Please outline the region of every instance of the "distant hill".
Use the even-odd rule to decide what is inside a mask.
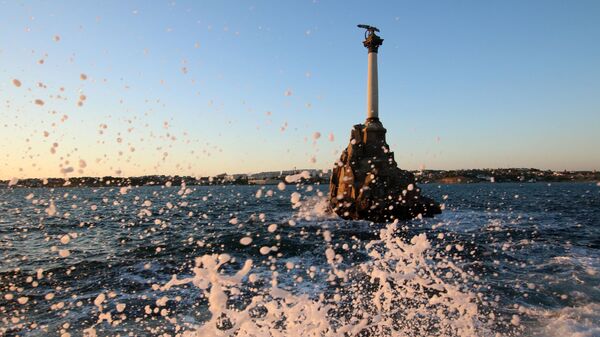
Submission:
[[[295,170],[273,171],[248,174],[236,174],[230,175],[225,173],[210,177],[176,176],[154,175],[135,177],[114,177],[110,176],[96,177],[51,178],[43,179],[39,178],[17,179],[0,181],[0,188],[15,187],[87,187],[126,186],[145,186],[160,185],[171,186],[192,185],[267,185],[283,183],[290,184],[300,183],[328,184],[332,172],[313,169],[305,170]],[[560,171],[542,170],[531,168],[510,168],[508,169],[477,169],[455,170],[433,170],[413,171],[419,183],[437,183],[442,184],[475,183],[487,182],[492,183],[515,182],[535,182],[600,181],[600,171]],[[285,178],[294,175],[299,175],[298,179],[287,183]]]

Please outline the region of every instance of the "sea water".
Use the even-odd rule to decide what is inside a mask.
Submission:
[[[425,193],[444,204],[444,213],[434,218],[384,224],[343,220],[327,212],[327,186],[309,185],[251,186],[170,186],[83,188],[0,188],[0,334],[36,336],[117,335],[262,336],[600,336],[600,189],[595,183],[507,184],[421,185]]]

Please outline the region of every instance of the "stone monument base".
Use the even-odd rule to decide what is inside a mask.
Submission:
[[[361,219],[376,222],[390,222],[394,220],[406,220],[421,216],[428,217],[441,213],[440,205],[430,198],[421,196],[420,189],[416,186],[415,177],[411,172],[399,169],[385,139],[386,130],[377,118],[371,118],[364,124],[355,125],[351,133],[350,143],[334,167],[330,182],[329,201],[331,209],[344,219]]]

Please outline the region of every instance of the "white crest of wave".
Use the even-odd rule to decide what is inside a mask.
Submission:
[[[307,220],[307,221],[314,220],[318,220],[333,219],[338,217],[335,213],[331,211],[329,207],[329,203],[328,198],[324,196],[315,195],[305,198],[299,206],[297,212],[296,217]]]
[[[581,306],[564,308],[557,310],[550,310],[541,312],[541,323],[543,327],[543,331],[538,334],[543,336],[554,337],[552,336],[589,337],[600,336],[600,304],[596,303],[591,303]]]

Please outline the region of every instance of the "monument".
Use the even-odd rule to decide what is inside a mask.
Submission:
[[[387,222],[395,220],[406,220],[418,217],[430,217],[441,212],[440,205],[430,198],[422,196],[420,190],[416,185],[415,177],[411,172],[398,168],[394,155],[390,150],[385,138],[386,130],[379,119],[378,100],[378,74],[377,61],[378,49],[384,41],[376,33],[380,31],[374,27],[366,25],[358,25],[357,27],[366,29],[363,44],[368,50],[367,101],[367,117],[365,123],[354,125],[351,132],[349,144],[334,167],[330,182],[329,201],[331,209],[344,219],[362,219],[377,222]]]

